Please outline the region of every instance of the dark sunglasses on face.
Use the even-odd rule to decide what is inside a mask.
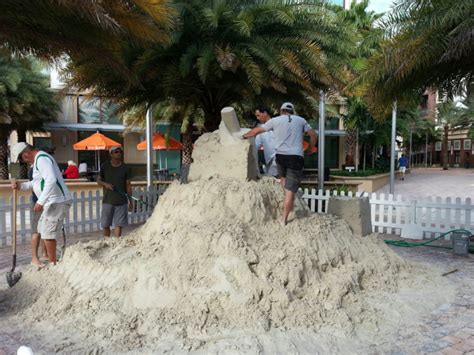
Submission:
[[[113,154],[122,153],[122,150],[121,149],[117,149],[117,150],[112,151]]]

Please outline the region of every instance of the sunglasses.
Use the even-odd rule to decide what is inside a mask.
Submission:
[[[122,153],[122,150],[121,149],[117,149],[111,152],[113,154]]]

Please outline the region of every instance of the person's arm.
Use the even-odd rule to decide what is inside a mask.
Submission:
[[[256,127],[251,130],[243,135],[242,136],[243,139],[247,139],[253,137],[254,137],[259,134],[266,132],[266,130],[262,127]]]
[[[309,129],[309,130],[305,132],[310,136],[310,140],[309,145],[307,149],[307,151],[311,153],[313,148],[314,147],[315,147],[317,140],[317,136],[315,131],[313,130],[315,129]]]
[[[37,205],[44,206],[45,204],[53,193],[55,187],[57,183],[57,178],[54,169],[54,165],[51,159],[47,157],[38,157],[36,163],[36,167],[39,171],[44,182],[44,186],[42,191],[38,197]]]

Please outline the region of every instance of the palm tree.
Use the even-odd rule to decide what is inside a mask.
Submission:
[[[177,21],[179,25],[173,35],[171,44],[142,47],[125,45],[121,50],[123,62],[137,80],[131,82],[127,77],[105,65],[87,62],[77,63],[71,67],[74,74],[72,84],[80,88],[94,87],[95,93],[117,98],[125,108],[139,107],[142,111],[148,103],[165,104],[172,100],[175,105],[190,112],[201,112],[204,118],[204,127],[208,132],[216,129],[220,120],[220,110],[227,105],[245,106],[258,101],[280,102],[291,99],[302,108],[313,109],[308,103],[311,97],[316,97],[320,88],[343,87],[344,67],[352,34],[343,26],[339,26],[340,20],[330,8],[315,1],[308,1],[303,4],[290,4],[293,2],[268,0],[256,1],[241,0],[237,1],[187,0],[176,4],[179,14]],[[177,117],[186,117],[185,112]]]
[[[19,140],[26,141],[26,130],[40,130],[45,122],[53,120],[59,107],[55,96],[49,89],[49,82],[47,77],[40,73],[34,62],[31,58],[19,58],[13,57],[4,52],[0,54],[0,115],[3,119],[0,124],[0,179],[9,179],[8,160],[8,139],[11,132],[17,130]],[[26,179],[26,166],[22,166],[21,177]]]
[[[419,94],[428,86],[451,90],[461,85],[466,77],[472,76],[474,67],[474,47],[472,38],[474,11],[474,3],[470,0],[399,0],[396,5],[382,25],[386,32],[387,39],[382,45],[382,51],[371,59],[366,76],[371,79],[370,89],[368,95],[378,105],[389,105],[395,99],[405,96],[410,96],[415,92]]]
[[[6,47],[15,53],[32,54],[42,58],[54,61],[60,58],[67,59],[77,63],[86,62],[96,63],[108,67],[126,77],[128,81],[137,80],[127,69],[120,60],[120,49],[124,43],[132,45],[148,46],[154,43],[168,43],[170,39],[170,31],[175,13],[170,0],[137,0],[103,1],[47,0],[37,0],[29,2],[10,0],[0,1],[0,44]]]
[[[354,158],[355,146],[358,139],[359,131],[367,131],[367,128],[373,119],[372,115],[368,110],[367,106],[361,95],[364,90],[364,82],[359,80],[360,74],[367,66],[368,58],[379,50],[379,44],[382,38],[383,32],[378,28],[375,25],[382,15],[368,10],[369,0],[364,0],[359,3],[353,0],[349,9],[341,11],[340,15],[346,25],[351,28],[356,35],[355,50],[351,59],[349,67],[351,71],[353,80],[350,86],[344,91],[347,96],[344,110],[346,113],[342,115],[344,126],[346,131],[345,142],[345,165],[350,166],[354,166]],[[365,165],[366,148],[367,144],[365,142],[364,147],[364,169]],[[364,140],[367,140],[366,133],[364,132]]]

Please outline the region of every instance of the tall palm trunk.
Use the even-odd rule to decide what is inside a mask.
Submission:
[[[357,130],[352,128],[348,129],[346,129],[345,144],[345,151],[346,155],[345,160],[345,165],[348,166],[354,166],[354,150],[357,138]]]
[[[28,165],[25,163],[20,163],[19,168],[19,178],[22,179],[27,179],[28,177]],[[26,130],[22,129],[17,129],[18,142],[26,142]]]
[[[446,125],[444,127],[444,133],[443,152],[442,150],[443,158],[443,170],[448,170],[448,161],[449,157],[448,146],[448,141],[449,127],[450,126]]]
[[[4,124],[0,124],[0,180],[8,180],[9,178],[8,155],[9,151],[8,147],[9,129],[9,125]]]
[[[187,129],[185,133],[184,131],[183,138],[182,163],[183,165],[188,167],[191,165],[192,161],[193,142],[192,139],[192,131],[193,129],[192,124],[189,124]]]
[[[193,142],[192,138],[193,126],[192,122],[190,122],[187,128],[182,137],[183,141],[182,157],[181,178],[181,183],[187,183],[188,176],[192,160]]]

